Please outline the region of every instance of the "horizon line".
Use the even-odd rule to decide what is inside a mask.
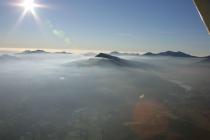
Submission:
[[[210,55],[195,55],[187,52],[187,53],[184,51],[179,51],[181,50],[176,51],[168,50],[155,52],[151,51],[129,51],[121,50],[123,51],[115,50],[104,50],[88,49],[69,49],[63,48],[63,49],[47,48],[0,48],[0,52],[3,53],[17,53],[22,52],[28,50],[30,51],[41,50],[52,53],[57,52],[63,52],[79,54],[88,53],[108,53],[115,52],[133,54],[137,54],[142,55],[150,52],[151,53],[158,54],[158,53],[170,51],[175,52],[183,52],[183,53],[198,57],[205,57]]]

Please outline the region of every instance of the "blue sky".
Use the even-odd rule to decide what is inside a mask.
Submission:
[[[194,6],[192,0],[58,0],[34,0],[38,3],[46,4],[49,8],[37,8],[36,12],[42,22],[38,25],[30,13],[25,16],[21,23],[16,26],[18,19],[23,12],[23,8],[11,6],[7,3],[17,2],[22,0],[1,0],[0,5],[0,48],[38,48],[42,49],[46,48],[59,49],[95,50],[111,50],[137,52],[145,52],[149,51],[156,52],[168,50],[183,51],[197,55],[208,55],[210,51],[210,39]]]

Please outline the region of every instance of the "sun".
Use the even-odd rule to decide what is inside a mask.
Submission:
[[[20,7],[24,9],[24,15],[27,13],[32,13],[34,16],[36,14],[35,9],[38,8],[44,8],[47,6],[40,4],[36,3],[35,0],[22,0],[22,1],[16,4],[16,6]]]
[[[37,13],[36,12],[37,9],[40,8],[48,8],[48,6],[41,4],[36,2],[36,0],[17,0],[20,2],[16,3],[11,3],[12,6],[15,6],[23,9],[23,12],[17,22],[18,25],[28,13],[32,15],[37,22],[40,22],[40,19]]]
[[[23,0],[22,3],[21,3],[18,5],[24,8],[24,12],[26,13],[31,12],[29,13],[35,14],[35,8],[39,6],[34,2],[36,1],[33,0]]]
[[[22,5],[25,10],[25,11],[30,12],[28,11],[33,12],[35,7],[36,7],[36,3],[35,5],[34,0],[24,0],[22,4]]]
[[[40,0],[15,0],[16,2],[9,3],[9,5],[23,9],[23,11],[16,24],[16,26],[20,24],[20,23],[24,18],[27,14],[28,14],[33,17],[38,24],[41,25],[41,18],[39,17],[37,12],[39,12],[35,10],[38,10],[40,8],[48,8],[48,6],[44,4],[36,2],[38,1],[42,1]]]

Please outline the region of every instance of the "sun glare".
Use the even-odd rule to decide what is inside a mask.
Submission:
[[[36,3],[35,5],[34,0],[24,0],[22,4],[21,4],[25,11],[28,12],[29,12],[29,11],[33,13],[34,11],[35,6],[36,8]]]
[[[47,8],[47,6],[42,4],[39,4],[35,1],[37,0],[20,0],[20,2],[18,3],[12,3],[12,5],[19,7],[23,9],[23,13],[22,14],[18,20],[16,25],[18,25],[23,19],[27,13],[30,13],[34,18],[37,22],[38,23],[40,23],[40,19],[37,14],[36,11],[37,8]]]
[[[34,16],[35,12],[35,8],[40,6],[34,2],[36,1],[34,0],[23,0],[22,3],[21,3],[18,5],[24,8],[24,13],[28,13],[29,12],[33,14]]]

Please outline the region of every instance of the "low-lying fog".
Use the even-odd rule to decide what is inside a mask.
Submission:
[[[92,56],[69,54],[53,54],[13,54],[0,56],[0,140],[173,140],[205,140],[210,139],[210,85],[210,63],[201,63],[201,58],[150,57],[142,56],[120,56],[120,61]]]

